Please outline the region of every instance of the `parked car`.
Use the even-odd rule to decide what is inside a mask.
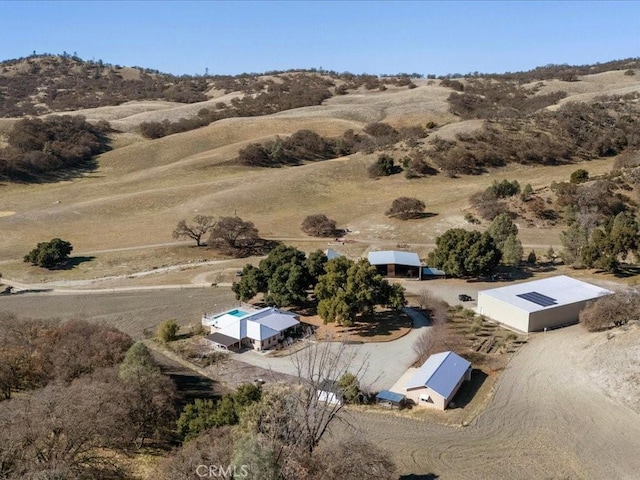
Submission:
[[[458,294],[458,299],[464,302],[473,300],[472,299],[472,297],[468,295],[464,294],[460,294],[459,296]]]

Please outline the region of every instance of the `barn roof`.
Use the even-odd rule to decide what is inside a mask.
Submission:
[[[368,259],[370,264],[375,265],[384,265],[393,264],[413,266],[420,267],[421,265],[418,254],[414,252],[394,251],[373,251],[368,253]]]
[[[480,291],[479,295],[486,295],[530,313],[594,299],[603,296],[612,294],[612,291],[567,276],[562,275],[486,290]]]
[[[428,359],[418,370],[405,386],[408,389],[423,387],[427,387],[433,390],[445,398],[449,397],[462,377],[464,376],[471,364],[466,360],[453,352],[448,351],[432,355]]]

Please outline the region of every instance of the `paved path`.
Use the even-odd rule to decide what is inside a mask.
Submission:
[[[353,356],[353,370],[363,367],[362,385],[373,390],[389,389],[413,363],[417,357],[412,347],[417,338],[428,325],[428,320],[422,313],[407,307],[404,311],[413,319],[413,329],[406,335],[394,341],[386,342],[376,342],[357,344],[346,344],[344,354],[348,357]],[[248,350],[237,354],[232,354],[234,359],[255,366],[281,373],[296,375],[296,370],[292,356],[284,357],[274,357]],[[330,345],[337,352],[342,345],[338,342],[334,342]]]

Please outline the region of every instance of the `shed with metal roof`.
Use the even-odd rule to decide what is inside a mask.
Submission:
[[[478,292],[478,301],[477,312],[516,330],[524,332],[540,331],[549,328],[553,328],[578,322],[579,312],[586,306],[587,302],[609,294],[614,293],[604,288],[563,275],[556,276],[482,291]]]
[[[371,265],[374,265],[380,274],[387,277],[398,278],[412,278],[421,279],[421,263],[418,254],[414,252],[396,251],[373,251],[368,253],[368,260]]]
[[[437,408],[442,410],[446,409],[463,382],[471,378],[471,363],[450,350],[430,356],[407,383],[405,387],[407,399],[412,400],[416,405]]]

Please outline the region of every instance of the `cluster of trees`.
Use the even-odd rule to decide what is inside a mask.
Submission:
[[[208,234],[207,246],[218,249],[228,254],[236,256],[245,256],[262,248],[267,242],[260,238],[258,230],[252,222],[243,220],[239,217],[221,217],[216,220],[213,216],[203,215],[196,215],[189,225],[184,219],[180,220],[172,233],[173,238],[189,238],[195,240],[198,247],[203,246],[203,238]]]
[[[635,132],[634,119],[637,115],[634,98],[604,97],[593,104],[570,102],[553,111],[543,110],[523,116],[509,117],[494,120],[472,133],[458,134],[453,142],[435,138],[427,153],[442,170],[450,175],[469,174],[480,174],[490,167],[498,167],[510,163],[554,165],[579,160],[586,160],[604,156],[613,156],[627,149],[640,147],[640,139]]]
[[[639,226],[635,205],[625,194],[619,192],[619,189],[631,189],[621,174],[616,182],[612,177],[590,181],[583,180],[588,176],[588,172],[583,173],[578,170],[578,174],[571,176],[581,178],[580,182],[555,182],[550,186],[556,195],[556,205],[562,212],[567,229],[563,231],[560,238],[564,248],[561,255],[565,263],[576,268],[596,268],[611,272],[618,271],[622,262],[633,254],[637,256],[640,245],[638,238]]]
[[[517,180],[509,181],[505,179],[500,182],[496,180],[488,187],[483,191],[477,192],[470,197],[470,200],[480,217],[486,220],[492,220],[501,214],[506,214],[509,210],[503,199],[514,196],[520,193],[520,186]],[[527,198],[532,192],[530,184],[527,189]]]
[[[185,408],[180,425],[188,426],[185,432],[189,439],[158,465],[153,477],[163,480],[194,479],[194,466],[205,465],[205,470],[195,471],[196,475],[213,475],[226,478],[235,477],[293,480],[304,478],[311,480],[330,478],[360,478],[364,479],[393,478],[396,468],[388,453],[357,437],[346,438],[341,441],[322,442],[340,416],[343,405],[326,403],[319,398],[317,391],[324,379],[339,379],[345,390],[351,392],[357,389],[361,368],[357,368],[353,355],[347,354],[344,345],[327,343],[313,345],[292,357],[296,373],[291,382],[270,384],[262,390],[252,386],[243,386],[235,393],[229,394],[216,404],[201,402]],[[213,474],[209,469],[210,464],[214,469]],[[237,425],[231,429],[229,423]]]
[[[390,156],[386,154],[381,154],[383,155],[379,155],[376,161],[368,167],[368,173],[371,178],[376,178],[384,176],[388,176],[402,172],[402,168],[396,165],[394,159]]]
[[[428,261],[430,265],[444,270],[448,275],[456,277],[474,277],[491,274],[501,261],[502,254],[489,232],[468,231],[458,228],[449,230],[436,239],[436,249],[429,254]]]
[[[81,116],[52,116],[44,119],[35,118],[23,119],[16,123],[10,131],[7,138],[8,147],[0,149],[0,178],[12,180],[31,181],[58,176],[64,176],[80,169],[91,167],[92,157],[109,149],[109,142],[106,134],[109,129],[108,124],[92,125]]]
[[[325,263],[325,273],[319,277],[315,289],[315,294],[318,301],[318,313],[325,323],[336,323],[346,326],[352,325],[358,315],[367,314],[373,314],[375,306],[380,305],[399,311],[406,305],[403,286],[396,284],[391,284],[381,277],[374,266],[365,259],[354,262],[344,257],[339,257]]]
[[[54,238],[48,242],[41,242],[24,257],[24,261],[40,267],[51,269],[65,263],[68,259],[73,248],[70,242],[58,238]]]
[[[121,478],[124,470],[115,460],[116,454],[132,454],[151,442],[165,442],[171,437],[175,422],[175,387],[169,379],[161,374],[150,353],[142,343],[133,344],[130,337],[113,328],[78,320],[55,323],[15,318],[4,314],[0,319],[0,382],[3,400],[0,412],[0,476],[6,478]],[[29,394],[12,397],[13,392],[27,390]]]
[[[244,267],[240,281],[231,286],[238,300],[247,301],[263,292],[266,304],[278,306],[300,306],[309,302],[309,294],[313,291],[318,302],[318,312],[325,322],[337,322],[346,326],[350,326],[358,315],[373,313],[375,305],[382,305],[400,311],[406,304],[403,287],[395,284],[391,285],[378,274],[375,268],[365,260],[354,262],[344,257],[328,260],[325,254],[319,250],[311,253],[308,257],[302,252],[293,247],[278,245],[255,267],[249,264]]]
[[[311,253],[307,259],[305,253],[293,247],[280,244],[270,251],[266,258],[260,261],[258,267],[248,264],[243,268],[241,280],[235,283],[232,287],[237,299],[247,302],[259,293],[264,293],[264,301],[269,304],[280,307],[285,306],[302,305],[307,302],[308,291],[315,286],[320,276],[324,274],[324,269],[327,262],[327,256],[320,250]]]

